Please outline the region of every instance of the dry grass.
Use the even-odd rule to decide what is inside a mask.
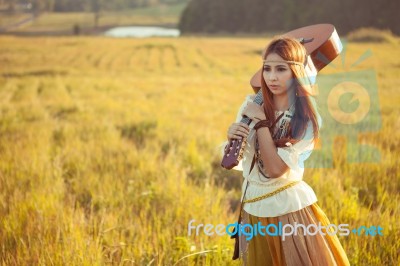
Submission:
[[[211,265],[239,265],[230,260],[233,243],[228,237],[187,236],[187,224],[193,218],[199,223],[227,224],[236,220],[235,207],[239,199],[240,173],[223,171],[219,166],[220,157],[216,146],[224,140],[226,129],[234,118],[238,107],[245,95],[252,92],[247,82],[259,65],[259,53],[267,41],[262,39],[204,38],[154,39],[58,38],[24,38],[0,37],[0,200],[0,262],[5,265],[45,264],[66,265]],[[399,236],[399,141],[398,94],[400,66],[397,61],[399,50],[396,44],[349,44],[343,69],[339,58],[335,62],[337,69],[327,68],[325,74],[374,69],[378,83],[382,126],[378,132],[362,132],[358,138],[380,150],[381,162],[350,164],[345,157],[346,137],[336,137],[333,149],[333,168],[307,169],[304,178],[315,190],[321,206],[333,223],[348,223],[351,227],[378,225],[384,228],[384,236],[349,236],[340,238],[353,265],[394,265],[398,264]],[[356,67],[350,67],[366,49],[371,49],[373,56]]]

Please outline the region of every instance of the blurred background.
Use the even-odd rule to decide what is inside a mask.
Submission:
[[[350,135],[327,123],[322,136],[331,140],[320,155],[330,161],[323,167],[312,167],[313,158],[306,162],[304,179],[315,191],[321,207],[333,224],[349,224],[350,228],[382,226],[384,236],[373,236],[365,232],[340,237],[352,265],[398,265],[400,200],[399,149],[399,119],[400,30],[397,16],[399,1],[341,1],[191,0],[36,0],[32,1],[0,0],[0,265],[240,265],[231,260],[234,242],[227,236],[188,235],[188,222],[195,218],[195,224],[227,224],[237,221],[242,172],[222,170],[220,146],[226,140],[226,132],[245,96],[254,93],[248,82],[261,65],[261,52],[272,36],[310,24],[329,23],[334,25],[344,45],[343,53],[320,73],[320,82],[331,88],[344,81],[356,82],[366,89],[375,109],[369,120],[374,126],[356,128]],[[353,95],[344,95],[340,100],[342,110],[351,114],[363,101]],[[316,98],[321,110],[327,110],[326,92]],[[361,154],[352,147],[362,144],[373,148]]]
[[[307,25],[328,22],[334,25],[342,35],[363,27],[371,27],[390,31],[395,34],[400,34],[400,27],[396,15],[399,5],[398,1],[393,0],[375,1],[367,1],[362,4],[355,0],[346,1],[342,0],[332,2],[308,1],[265,1],[255,0],[239,1],[217,0],[219,1],[203,0],[192,1],[186,0],[114,0],[110,1],[100,0],[0,0],[0,7],[1,16],[0,25],[0,31],[4,33],[23,35],[39,35],[100,34],[111,28],[119,26],[159,26],[178,29],[181,34],[209,34],[213,33],[224,34],[233,34],[237,33],[252,34],[281,32]]]

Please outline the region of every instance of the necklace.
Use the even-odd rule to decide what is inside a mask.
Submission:
[[[293,102],[289,108],[285,110],[281,111],[282,110],[275,110],[275,114],[278,114],[284,112],[288,112],[288,110],[291,114],[292,113],[294,112],[295,102]]]

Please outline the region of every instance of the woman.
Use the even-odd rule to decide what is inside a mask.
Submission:
[[[240,238],[240,255],[245,265],[350,265],[347,257],[336,235],[323,229],[321,233],[307,234],[306,227],[313,223],[312,229],[319,225],[325,226],[331,224],[317,204],[317,199],[313,190],[302,179],[304,171],[303,163],[310,155],[314,147],[314,143],[318,136],[321,121],[310,92],[312,86],[308,81],[304,66],[307,57],[305,49],[302,44],[295,39],[284,37],[273,39],[266,50],[263,65],[263,72],[261,86],[264,104],[260,106],[252,102],[253,98],[248,96],[238,114],[237,121],[230,126],[228,132],[228,140],[235,139],[248,138],[242,162],[244,181],[242,190],[243,196],[242,224],[260,224],[264,226],[272,224],[276,227],[270,227],[268,233],[254,235],[250,241],[243,233]],[[289,225],[303,224],[305,227],[297,227],[297,234],[286,235],[284,240],[275,230],[280,225],[290,230]],[[249,126],[239,122],[243,114],[254,121]]]

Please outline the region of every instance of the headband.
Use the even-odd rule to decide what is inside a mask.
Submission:
[[[269,62],[278,63],[296,64],[299,65],[304,66],[304,63],[299,62],[295,61],[289,61],[283,60],[285,61],[271,60],[263,60],[263,62],[264,64]]]

